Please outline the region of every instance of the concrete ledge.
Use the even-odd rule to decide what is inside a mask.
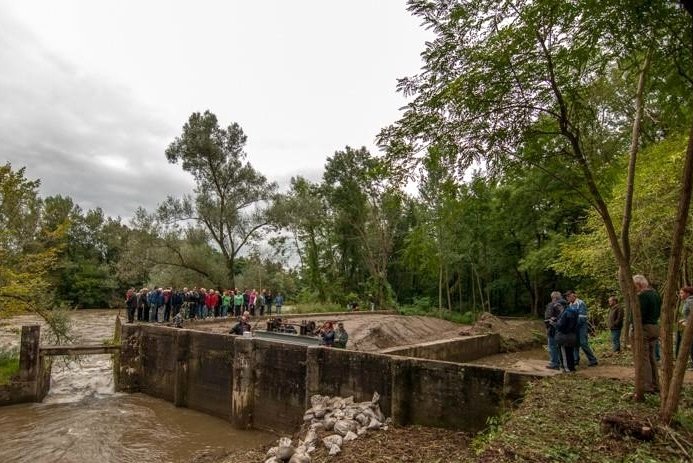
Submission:
[[[523,396],[525,385],[534,377],[529,374],[510,373],[498,368],[436,360],[283,343],[261,339],[145,325],[125,325],[122,332],[119,390],[138,391],[225,419],[242,429],[251,427],[282,432],[294,432],[300,422],[313,394],[353,396],[355,401],[370,401],[374,392],[380,393],[380,407],[385,414],[401,425],[423,425],[476,432],[486,426],[486,420]],[[499,337],[494,335],[431,343],[399,349],[403,351],[420,349],[420,355],[459,356],[474,352],[473,356],[499,348]],[[450,345],[459,353],[446,353]]]
[[[499,334],[491,334],[487,335],[470,336],[429,342],[413,345],[390,348],[380,351],[381,354],[394,355],[433,360],[437,360],[463,363],[499,353],[501,349],[501,338]]]

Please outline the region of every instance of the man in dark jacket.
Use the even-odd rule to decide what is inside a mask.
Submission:
[[[608,324],[611,334],[612,346],[613,352],[620,352],[620,340],[623,323],[623,310],[616,296],[611,296],[608,300],[610,311],[609,313]]]
[[[137,294],[134,289],[135,288],[130,288],[126,294],[126,302],[128,323],[134,323],[135,314],[137,309],[138,302],[138,298]]]
[[[644,389],[646,393],[659,393],[658,368],[656,360],[655,351],[659,335],[659,328],[658,323],[661,310],[661,299],[657,291],[650,287],[648,280],[642,275],[634,275],[633,279],[638,295],[641,311],[643,334],[645,345],[643,363],[643,367],[641,370],[642,379],[644,384]]]
[[[560,348],[561,359],[563,368],[566,373],[575,371],[575,359],[574,350],[578,343],[578,324],[579,314],[577,308],[573,305],[567,305],[563,310],[556,324],[556,341]]]
[[[560,302],[563,298],[559,291],[555,291],[551,293],[551,301],[547,306],[545,312],[545,324],[547,329],[547,333],[549,356],[549,364],[546,365],[546,368],[559,370],[560,366],[560,362],[559,349],[556,343],[555,338],[556,331],[555,326],[561,314],[563,306]]]

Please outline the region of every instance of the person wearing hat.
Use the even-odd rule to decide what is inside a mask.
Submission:
[[[345,331],[343,322],[338,322],[337,327],[335,331],[334,342],[334,348],[340,348],[345,349],[348,341],[348,333]]]

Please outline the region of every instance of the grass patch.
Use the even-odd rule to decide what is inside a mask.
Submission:
[[[445,309],[429,308],[422,308],[421,306],[413,305],[404,306],[399,309],[399,313],[402,315],[413,316],[425,316],[438,318],[457,323],[468,325],[474,323],[474,317],[472,312],[463,313],[451,311]]]
[[[493,422],[486,433],[480,435],[472,442],[478,461],[510,462],[515,461],[544,462],[608,462],[613,461],[636,462],[659,462],[684,461],[685,456],[664,432],[657,432],[654,441],[643,442],[630,438],[618,438],[601,432],[600,419],[606,414],[624,411],[655,424],[659,405],[659,396],[648,396],[645,402],[635,403],[627,396],[632,390],[632,384],[618,380],[585,378],[579,375],[561,375],[530,384],[524,402],[507,419]],[[693,442],[693,436],[690,429],[693,422],[693,388],[684,388],[676,424],[672,427],[688,442]]]
[[[19,353],[15,350],[5,350],[0,352],[0,386],[9,383],[13,376],[17,375],[19,371]]]
[[[340,305],[335,303],[300,303],[295,305],[285,306],[282,309],[282,313],[298,314],[319,313],[342,312],[346,312],[346,307]]]

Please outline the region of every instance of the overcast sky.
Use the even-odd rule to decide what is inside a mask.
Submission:
[[[139,205],[151,210],[169,194],[178,195],[191,191],[192,180],[176,165],[167,164],[163,150],[178,135],[192,112],[210,109],[224,126],[238,121],[248,137],[246,149],[250,162],[270,179],[286,186],[290,177],[299,174],[318,180],[327,157],[347,146],[367,146],[375,153],[374,139],[380,128],[396,120],[405,100],[395,92],[396,79],[416,73],[421,65],[420,53],[428,34],[406,10],[404,0],[277,1],[67,1],[0,0],[0,162],[27,168],[27,177],[42,179],[41,195],[67,194],[85,209],[101,206],[108,215],[129,217]]]

